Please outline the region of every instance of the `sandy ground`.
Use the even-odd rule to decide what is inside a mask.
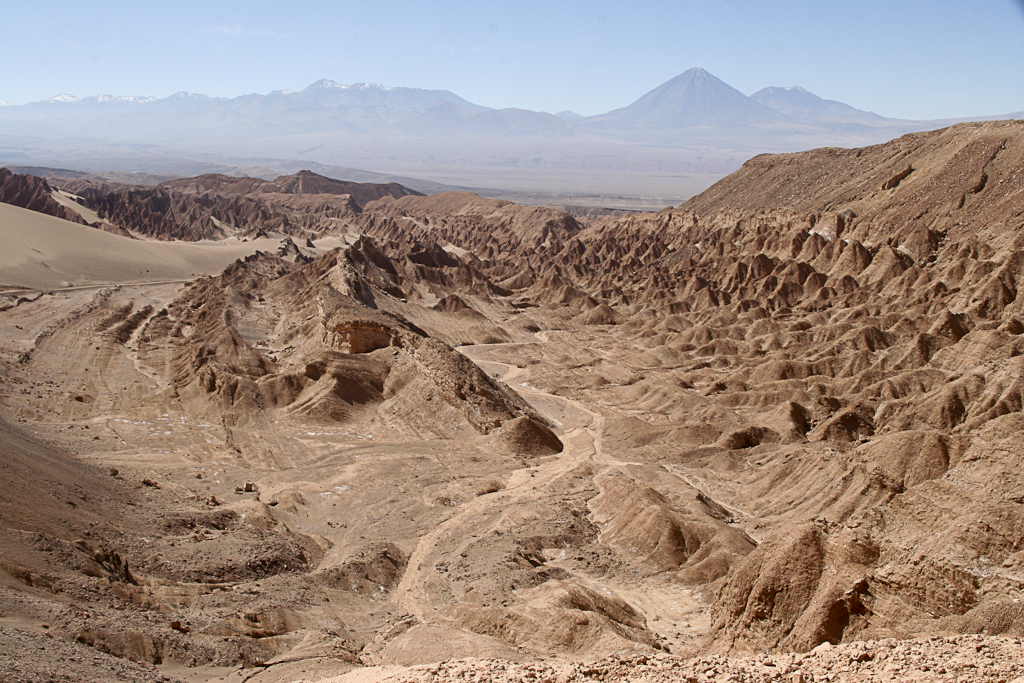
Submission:
[[[284,619],[301,628],[276,638],[281,652],[254,669],[205,663],[187,646],[165,657],[161,673],[188,681],[442,681],[479,673],[486,680],[591,680],[601,671],[606,680],[720,680],[732,675],[768,681],[800,671],[806,680],[889,680],[882,675],[891,659],[845,672],[850,663],[812,657],[798,667],[792,657],[766,667],[760,659],[719,660],[653,657],[651,647],[624,639],[601,620],[580,651],[552,651],[537,660],[551,631],[532,641],[524,631],[519,647],[465,630],[465,616],[451,600],[451,590],[468,591],[474,584],[512,607],[491,617],[499,623],[553,607],[559,598],[537,592],[546,586],[500,589],[489,569],[501,554],[515,548],[500,539],[549,536],[536,552],[546,571],[559,573],[559,582],[625,602],[643,618],[647,632],[666,649],[685,652],[707,634],[711,625],[707,599],[697,587],[667,581],[628,561],[632,550],[611,535],[608,513],[594,502],[611,477],[671,489],[697,490],[734,508],[741,503],[732,493],[723,501],[723,474],[677,463],[652,461],[649,453],[623,447],[621,422],[635,409],[613,405],[614,391],[600,401],[573,398],[557,387],[566,381],[564,364],[534,362],[539,358],[600,356],[603,376],[637,371],[628,344],[598,329],[575,335],[559,331],[534,332],[513,343],[467,345],[459,348],[487,373],[508,383],[555,425],[566,447],[561,454],[525,461],[502,458],[481,441],[416,440],[407,431],[379,423],[316,427],[282,420],[260,428],[261,439],[275,448],[270,460],[242,459],[225,446],[225,429],[173,394],[153,358],[140,360],[137,338],[122,346],[89,330],[109,312],[130,301],[135,309],[166,307],[181,291],[180,284],[123,285],[96,307],[96,293],[87,290],[51,293],[8,310],[3,348],[30,354],[29,391],[11,405],[36,438],[73,451],[100,469],[113,467],[144,496],[154,521],[189,510],[212,497],[224,502],[215,510],[280,520],[288,531],[324,539],[335,566],[377,542],[395,542],[407,556],[406,569],[393,584],[349,591],[310,584],[318,598],[301,608],[302,583],[286,574],[221,579],[231,590],[229,601],[200,596],[159,606],[161,622],[179,619],[198,634],[212,630],[210,616],[249,612],[267,615],[271,605],[291,604]],[[172,587],[158,558],[201,566],[198,556],[172,554],[191,534],[162,532],[155,548],[126,544],[156,594]],[[325,619],[340,624],[364,644],[358,658],[331,656],[314,624]],[[935,674],[944,657],[975,650],[973,641],[913,658],[919,680],[955,680],[971,667],[948,668],[949,676]],[[233,526],[202,530],[214,559],[248,547],[227,544],[249,531]],[[560,523],[574,510],[607,528],[577,539]],[[468,555],[467,584],[438,584],[438,568]],[[117,612],[95,604],[96,616],[146,634],[147,622],[129,626]],[[40,633],[41,619],[9,625]],[[1006,663],[1003,641],[983,641]],[[496,491],[481,495],[473,489],[496,479]],[[235,493],[247,480],[255,483],[256,494]],[[53,326],[53,311],[64,311],[62,324]],[[137,484],[144,479],[158,483],[158,491]],[[759,535],[755,517],[743,526]],[[64,633],[78,633],[73,616]],[[105,659],[89,666],[115,667]]]
[[[232,241],[213,243],[169,243],[135,240],[5,204],[0,204],[0,240],[4,245],[0,258],[0,290],[49,289],[87,285],[148,281],[190,280],[197,276],[217,273],[233,261],[260,250],[274,251],[280,246],[280,240],[265,238],[246,242]]]

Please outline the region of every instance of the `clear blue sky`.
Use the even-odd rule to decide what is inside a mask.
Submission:
[[[768,85],[800,85],[821,96],[894,117],[928,119],[1024,111],[1024,0],[801,0],[790,2],[731,0],[624,3],[601,0],[436,2],[395,0],[381,2],[263,1],[89,2],[5,2],[0,27],[0,99],[19,105],[62,93],[166,96],[180,90],[223,96],[304,87],[319,78],[449,90],[473,102],[492,107],[518,107],[553,112],[569,109],[588,116],[621,107],[688,68],[700,66],[747,94]]]

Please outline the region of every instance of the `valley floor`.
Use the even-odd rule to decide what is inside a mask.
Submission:
[[[138,338],[118,339],[96,331],[96,321],[125,302],[160,310],[181,293],[179,284],[151,284],[47,294],[3,313],[5,451],[56,462],[5,503],[33,510],[4,539],[0,614],[9,680],[154,679],[153,663],[170,679],[246,681],[448,681],[474,675],[481,680],[800,680],[936,680],[1009,680],[1022,673],[1020,639],[976,636],[930,637],[922,641],[880,640],[797,654],[707,656],[715,585],[666,567],[664,535],[681,532],[680,518],[693,521],[720,556],[801,519],[793,511],[773,514],[763,484],[792,454],[763,447],[693,459],[678,445],[651,447],[660,433],[679,424],[650,407],[675,383],[679,365],[652,357],[613,326],[524,332],[516,342],[459,346],[487,374],[510,385],[555,427],[565,449],[557,455],[513,458],[482,438],[417,438],[414,425],[377,419],[318,426],[275,420],[249,435],[262,447],[246,458],[229,445],[237,430],[202,416],[202,407],[174,390],[150,356],[140,360]],[[841,473],[825,471],[816,479],[801,478],[804,495]],[[696,440],[715,441],[720,427],[700,437],[702,417],[686,425]],[[121,561],[133,583],[116,581]]]

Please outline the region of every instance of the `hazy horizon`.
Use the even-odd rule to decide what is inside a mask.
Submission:
[[[747,95],[767,86],[800,86],[822,97],[897,119],[940,119],[1004,114],[1024,110],[1024,1],[998,0],[981,6],[949,2],[887,4],[873,0],[827,9],[803,0],[776,7],[735,0],[724,3],[655,4],[636,10],[606,2],[546,4],[527,2],[513,12],[495,2],[422,6],[402,1],[383,8],[312,2],[301,11],[282,12],[276,4],[226,2],[213,7],[183,1],[171,13],[164,7],[107,2],[84,14],[80,5],[63,1],[11,8],[0,32],[8,49],[0,100],[19,105],[67,93],[81,98],[99,94],[165,97],[181,90],[220,98],[304,87],[324,77],[345,84],[371,82],[396,87],[448,90],[471,102],[491,108],[512,107],[554,113],[567,109],[588,117],[625,106],[653,88],[692,67],[703,67]]]

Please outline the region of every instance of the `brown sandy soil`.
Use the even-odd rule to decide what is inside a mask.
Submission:
[[[0,493],[0,638],[25,652],[37,679],[59,652],[83,652],[79,677],[112,681],[111,654],[180,678],[260,682],[311,680],[794,680],[1012,680],[1019,675],[1024,618],[1024,481],[1021,468],[1022,241],[1024,136],[1020,124],[997,122],[914,136],[868,150],[788,156],[783,194],[713,190],[726,210],[711,211],[706,197],[674,210],[580,223],[555,210],[524,209],[467,195],[386,199],[356,209],[327,253],[272,234],[274,247],[233,263],[217,277],[141,285],[121,271],[102,288],[7,294],[0,309],[0,438],[6,487]],[[835,197],[831,206],[785,205],[790,175],[812,178],[807,193]],[[758,157],[725,186],[753,188],[769,160]],[[0,230],[38,220],[0,205]],[[915,169],[898,180],[880,160],[887,154]],[[99,262],[83,250],[81,272]],[[28,229],[14,233],[33,249]]]
[[[249,241],[212,242],[195,244],[167,244],[135,240],[0,202],[0,238],[5,246],[0,256],[0,292],[18,289],[32,290],[166,280],[187,281],[201,275],[217,273],[233,261],[261,250],[277,251],[282,240],[266,238]]]
[[[470,659],[417,666],[406,670],[378,667],[324,679],[325,683],[360,683],[367,681],[402,683],[425,683],[471,679],[504,682],[529,680],[570,682],[595,680],[664,683],[683,681],[747,681],[751,683],[767,683],[771,681],[832,681],[836,683],[858,683],[862,681],[906,681],[923,682],[958,681],[1022,681],[1024,651],[1020,640],[977,636],[962,636],[908,641],[893,640],[865,641],[834,647],[827,643],[806,654],[761,655],[747,658],[705,657],[687,659],[667,654],[614,656],[595,661],[572,662],[556,659],[545,659],[527,664],[497,660]]]

